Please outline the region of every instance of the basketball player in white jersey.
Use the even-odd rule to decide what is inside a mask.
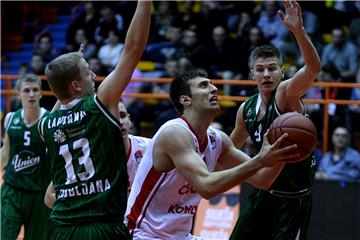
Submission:
[[[129,178],[129,185],[128,191],[130,192],[131,187],[138,167],[151,140],[150,138],[147,138],[130,134],[129,132],[131,125],[130,115],[128,113],[124,104],[121,100],[119,103],[120,120],[121,128],[121,132],[127,156],[127,170]]]
[[[172,239],[177,240],[200,239],[191,235],[192,220],[202,197],[208,199],[228,190],[246,180],[258,188],[265,188],[269,186],[283,168],[285,162],[295,159],[300,160],[298,155],[289,153],[297,147],[295,145],[279,149],[280,143],[286,138],[285,134],[271,146],[266,139],[259,154],[252,158],[235,148],[230,139],[226,134],[209,126],[215,115],[220,109],[217,96],[217,89],[207,77],[205,72],[194,70],[174,79],[171,85],[170,97],[182,117],[166,122],[158,131],[153,138],[140,164],[132,186],[128,202],[125,221],[134,239]]]

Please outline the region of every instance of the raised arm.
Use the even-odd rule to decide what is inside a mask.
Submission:
[[[147,42],[149,33],[151,13],[151,1],[147,0],[142,0],[137,2],[137,7],[127,33],[123,50],[118,63],[115,68],[105,79],[99,86],[97,94],[100,100],[112,114],[117,115],[117,106],[123,91],[126,87],[131,79],[132,74],[140,59]]]
[[[294,146],[283,149],[276,149],[281,140],[273,145],[268,145],[266,151],[263,151],[255,157],[239,165],[229,169],[210,173],[203,159],[201,159],[194,149],[194,145],[192,137],[186,130],[180,127],[174,127],[165,130],[157,141],[157,148],[164,149],[163,155],[167,156],[182,176],[188,180],[189,182],[204,199],[209,199],[225,191],[242,182],[260,169],[264,167],[273,165],[277,162],[281,161],[285,161],[291,157],[288,153],[289,150],[294,150]],[[224,143],[225,145],[230,144],[235,148],[232,144],[230,139],[226,136]],[[225,148],[221,158],[230,156],[226,152],[228,148]],[[247,155],[239,153],[241,158],[248,158]],[[175,134],[177,137],[173,138]]]
[[[232,132],[230,136],[231,139],[235,146],[239,149],[242,147],[249,135],[246,129],[244,120],[243,119],[243,110],[245,103],[242,103],[238,110],[236,117],[235,123],[235,127]]]
[[[278,15],[282,22],[285,27],[294,34],[294,35],[304,59],[305,65],[290,79],[281,83],[278,89],[283,92],[284,97],[284,101],[291,100],[295,98],[299,98],[304,95],[311,86],[314,80],[315,80],[321,69],[321,65],[319,56],[314,46],[306,32],[303,26],[303,22],[301,9],[299,5],[296,1],[292,0],[283,0],[283,5],[285,9],[285,15],[279,10]]]

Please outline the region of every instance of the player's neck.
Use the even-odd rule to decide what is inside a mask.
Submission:
[[[213,120],[214,119],[207,116],[202,116],[202,117],[195,115],[189,115],[185,113],[182,116],[182,117],[190,126],[198,138],[199,138],[200,144],[202,141],[207,139],[207,130],[211,123],[212,123]]]
[[[40,111],[41,111],[40,107],[35,107],[33,108],[24,108],[24,120],[26,124],[31,124],[35,122],[39,119],[40,115]]]

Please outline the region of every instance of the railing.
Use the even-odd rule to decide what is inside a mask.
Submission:
[[[323,145],[322,149],[325,153],[328,149],[328,139],[329,123],[328,106],[331,102],[340,105],[344,105],[355,104],[360,105],[360,100],[355,100],[357,101],[350,100],[330,99],[330,88],[334,87],[337,88],[360,88],[360,83],[356,83],[326,82],[316,82],[312,84],[315,87],[323,87],[325,90],[325,95],[324,99],[304,99],[304,103],[308,104],[312,104],[316,103],[324,105],[323,118]],[[11,95],[15,95],[16,91],[12,89],[11,80],[16,80],[18,75],[1,75],[1,79],[6,81],[6,89],[1,91],[1,95],[6,95],[6,112],[9,112],[11,108]],[[122,95],[133,98],[152,99],[160,99],[158,100],[168,99],[168,94],[139,93],[125,93]],[[235,85],[252,86],[256,86],[256,82],[252,80],[212,80],[213,84],[218,85]],[[146,83],[168,83],[172,80],[169,78],[136,78],[131,81]],[[242,102],[246,100],[249,96],[232,96],[222,95],[218,97],[220,101],[227,101]],[[50,91],[43,91],[43,96],[53,96],[54,94]],[[97,77],[96,81],[101,81],[105,78],[101,77]],[[41,80],[45,80],[45,76],[41,76]]]

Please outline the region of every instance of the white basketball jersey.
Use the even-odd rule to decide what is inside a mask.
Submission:
[[[145,152],[148,147],[151,140],[152,139],[138,136],[130,135],[129,133],[128,138],[129,136],[130,146],[130,151],[128,152],[127,159],[127,168],[129,179],[129,189],[131,188],[136,172]]]
[[[217,130],[210,126],[207,131],[207,144],[205,149],[200,149],[199,142],[190,125],[182,118],[167,121],[158,131],[151,142],[138,169],[128,200],[125,222],[133,235],[133,239],[172,239],[176,240],[191,239],[190,233],[192,226],[192,222],[200,201],[201,197],[183,176],[175,169],[165,173],[161,173],[155,170],[153,166],[153,159],[154,143],[165,128],[178,125],[186,129],[192,135],[194,143],[195,150],[205,162],[208,168],[209,172],[213,172],[219,156],[221,152],[222,144],[221,135]]]

